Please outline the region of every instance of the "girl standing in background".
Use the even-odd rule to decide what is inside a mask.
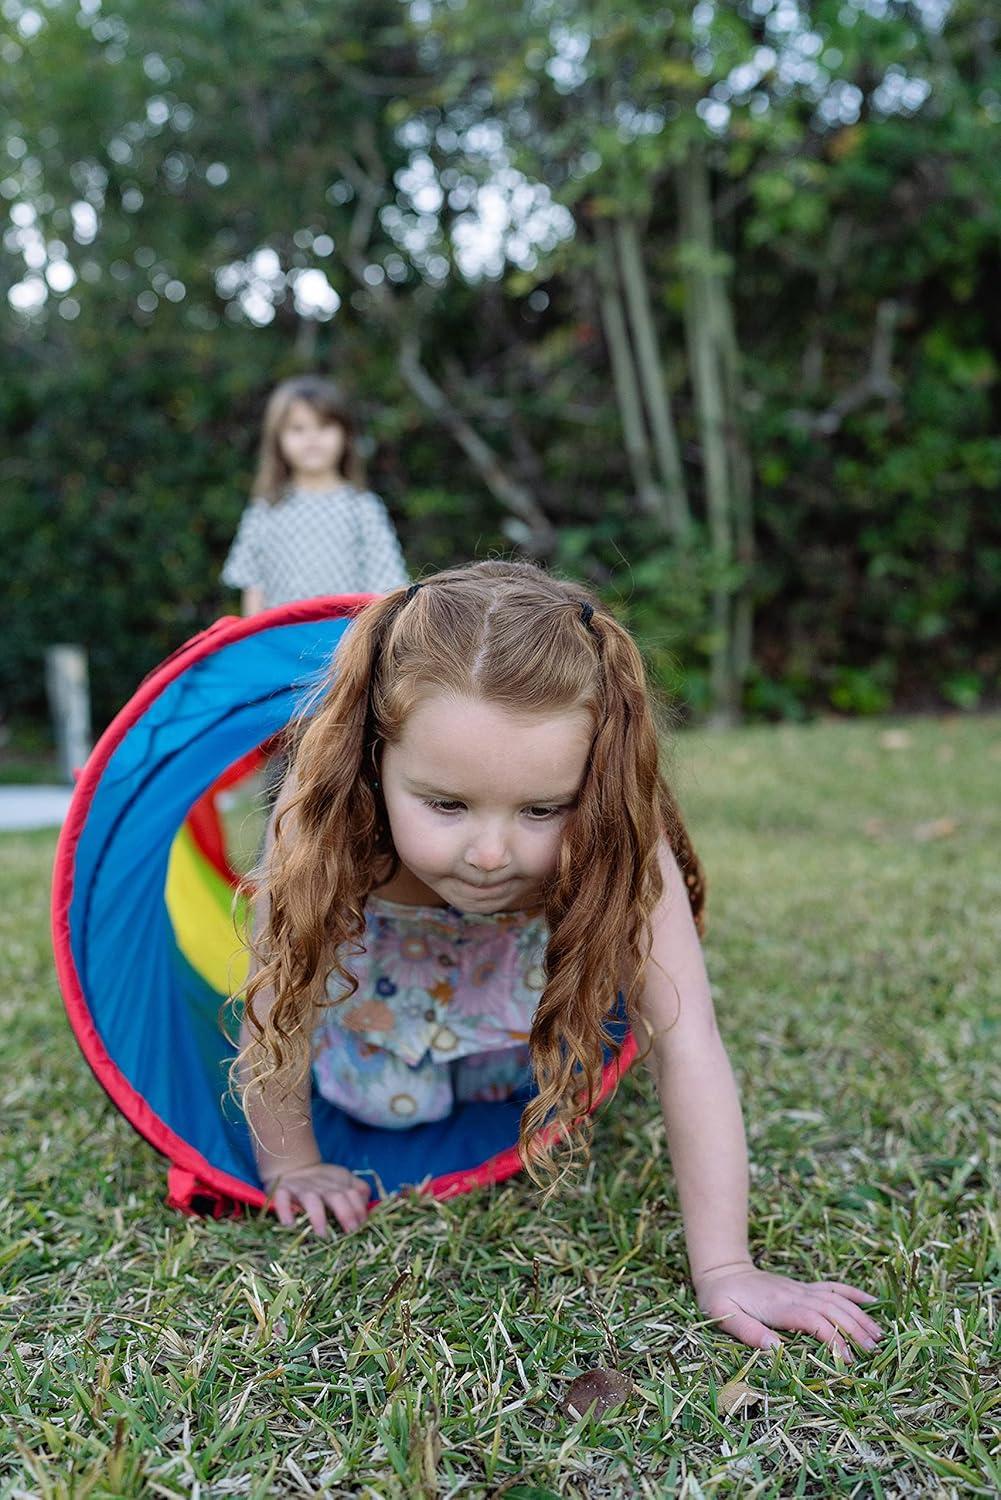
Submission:
[[[251,495],[221,574],[224,583],[241,590],[244,615],[289,601],[329,594],[384,593],[408,582],[407,570],[393,525],[382,501],[364,486],[353,420],[333,383],[323,377],[310,375],[285,380],[271,393],[265,413],[258,468]]]

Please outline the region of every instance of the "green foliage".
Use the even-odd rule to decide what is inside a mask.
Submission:
[[[771,678],[756,666],[751,672],[745,690],[745,705],[749,715],[754,719],[802,721],[808,717],[808,705],[815,700],[814,686],[808,678],[790,673]]]
[[[835,671],[833,684],[830,689],[830,700],[834,707],[845,713],[869,716],[885,713],[892,701],[892,695],[888,683],[892,670],[889,663],[879,663],[873,668],[860,668],[840,667]]]
[[[26,42],[11,4],[0,37],[9,68],[0,76],[1,201],[31,206],[40,243],[66,249],[79,280],[38,315],[0,325],[1,542],[0,714],[42,714],[40,652],[67,632],[90,647],[98,720],[103,722],[159,657],[235,601],[218,590],[218,569],[245,499],[263,401],[275,379],[310,366],[334,372],[358,404],[373,454],[370,479],[391,505],[416,572],[509,547],[510,519],[475,464],[400,373],[400,333],[414,334],[425,368],[509,477],[529,490],[559,532],[555,562],[590,579],[639,634],[658,681],[697,715],[705,704],[711,627],[701,443],[689,385],[674,173],[692,137],[708,138],[716,204],[715,244],[731,290],[749,400],[744,415],[755,467],[754,658],[744,703],[751,715],[794,717],[819,708],[871,713],[887,702],[973,706],[996,701],[1001,685],[996,619],[1001,602],[1001,315],[995,267],[1001,212],[995,143],[1001,71],[974,4],[954,4],[940,34],[925,29],[915,6],[863,7],[804,0],[796,35],[742,0],[691,9],[584,0],[506,9],[486,0],[403,9],[393,0],[351,0],[333,9],[120,3],[114,14],[46,6],[40,32]],[[678,554],[635,509],[595,292],[590,224],[597,207],[636,216],[697,529],[689,550]],[[508,260],[503,276],[468,282],[456,271],[455,235],[482,184],[518,169],[573,215],[574,236]],[[281,263],[268,321],[251,322],[234,286],[261,248]],[[333,321],[315,323],[296,312],[292,278],[319,267],[341,300]],[[400,175],[418,155],[443,187],[440,211],[423,208]],[[895,309],[885,382],[867,389],[878,318]],[[14,225],[0,250],[0,291],[26,274]],[[94,243],[76,242],[71,206],[86,200],[99,216]],[[893,79],[928,84],[918,103],[887,104]],[[859,89],[858,117],[823,114],[845,88]],[[780,74],[801,40],[802,83]],[[708,131],[704,105],[730,111]]]

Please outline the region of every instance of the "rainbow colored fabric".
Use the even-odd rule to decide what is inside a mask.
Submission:
[[[230,996],[240,994],[248,965],[234,918],[235,878],[227,856],[215,798],[257,764],[261,746],[286,727],[324,678],[364,595],[289,604],[248,619],[223,619],[180,649],[149,676],[101,738],[80,777],[57,854],[53,891],[53,938],[58,972],[70,1022],[93,1072],[127,1120],[169,1160],[169,1201],[184,1210],[226,1213],[238,1204],[265,1205],[246,1122],[226,1088],[233,1047],[219,1022]],[[462,1104],[444,1121],[396,1132],[362,1125],[316,1095],[313,1119],[323,1156],[370,1178],[380,1196],[415,1184],[444,1197],[519,1171],[516,1143],[521,1105],[513,1101]],[[602,1098],[634,1059],[635,1046],[619,1025],[623,1052],[606,1066]]]

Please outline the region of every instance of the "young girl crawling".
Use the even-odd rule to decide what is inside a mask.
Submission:
[[[778,1345],[775,1329],[804,1330],[850,1359],[849,1342],[872,1349],[881,1329],[862,1308],[870,1294],[839,1282],[802,1283],[754,1267],[747,1240],[747,1161],[738,1093],[716,1025],[698,934],[703,890],[700,868],[659,768],[658,744],[641,657],[629,634],[579,586],[554,579],[532,565],[489,562],[443,572],[366,605],[344,638],[324,697],[307,722],[270,833],[265,878],[259,889],[239,1067],[261,1175],[283,1225],[301,1208],[321,1236],[329,1214],[347,1231],[364,1224],[368,1183],[319,1153],[310,1117],[311,1074],[320,1093],[367,1124],[400,1129],[446,1116],[457,1100],[509,1097],[534,1077],[535,1092],[522,1114],[519,1149],[535,1181],[554,1178],[553,1133],[587,1151],[590,1098],[596,1093],[618,995],[659,1093],[682,1210],[692,1277],[701,1308],[736,1338],[758,1348]]]

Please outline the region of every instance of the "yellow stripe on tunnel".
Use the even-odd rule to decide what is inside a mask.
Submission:
[[[182,825],[172,844],[165,888],[165,900],[179,949],[190,964],[221,997],[241,992],[247,980],[250,957],[237,936],[246,912],[246,899],[239,900],[234,923],[233,890],[199,850],[187,825]]]

